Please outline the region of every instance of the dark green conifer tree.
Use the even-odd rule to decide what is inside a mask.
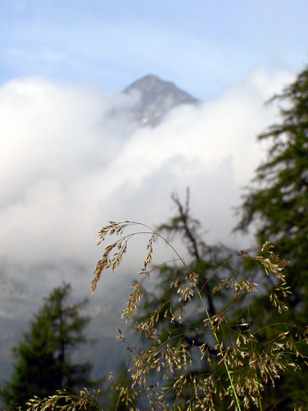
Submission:
[[[256,170],[255,178],[243,197],[243,202],[239,210],[242,218],[235,230],[246,231],[253,227],[256,231],[256,238],[259,246],[266,241],[272,241],[280,257],[289,261],[283,272],[292,292],[288,294],[285,301],[289,309],[278,318],[277,311],[269,303],[266,294],[255,299],[250,311],[259,327],[263,327],[263,339],[270,339],[275,329],[274,325],[279,322],[283,332],[282,322],[305,329],[307,325],[308,299],[308,149],[308,66],[297,77],[293,83],[284,89],[282,93],[273,97],[272,101],[280,104],[280,120],[257,138],[268,141],[269,145],[267,157]],[[282,399],[295,389],[299,391],[306,389],[308,374],[307,367],[304,362],[299,360],[302,366],[302,373],[287,373],[266,396],[270,400],[273,396],[272,404],[277,403],[278,399]],[[285,400],[279,403],[279,409],[289,409]]]
[[[256,234],[259,245],[268,240],[274,243],[281,258],[289,258],[289,263],[285,270],[288,283],[292,289],[289,299],[290,308],[289,313],[296,322],[307,323],[308,295],[308,158],[308,67],[299,74],[294,83],[285,88],[282,94],[275,96],[272,100],[280,103],[281,122],[273,125],[264,133],[259,136],[259,140],[267,140],[270,144],[267,158],[257,169],[253,185],[246,192],[242,206],[240,207],[241,219],[236,229],[246,231],[257,221],[257,230]]]
[[[71,293],[71,287],[68,283],[54,289],[47,299],[45,297],[43,306],[31,322],[29,331],[24,334],[23,339],[13,351],[16,361],[11,381],[6,383],[2,388],[0,392],[7,409],[15,409],[20,406],[25,407],[26,402],[35,395],[42,398],[55,393],[57,389],[64,388],[70,391],[86,386],[92,386],[93,382],[90,378],[91,365],[89,363],[75,364],[71,362],[71,353],[81,343],[86,341],[84,330],[88,322],[88,318],[80,315],[80,309],[86,304],[86,300],[73,304],[68,301]]]

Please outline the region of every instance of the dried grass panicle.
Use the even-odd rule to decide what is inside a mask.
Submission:
[[[259,254],[255,258],[255,260],[261,263],[267,275],[271,272],[279,279],[285,283],[285,276],[283,272],[284,267],[288,264],[288,261],[279,259],[278,255],[274,254],[273,249],[274,247],[269,240],[263,244],[263,245]]]
[[[149,234],[151,235],[147,245],[148,252],[142,270],[138,273],[148,275],[147,267],[152,263],[153,245],[154,244],[156,232],[147,226],[136,222],[128,221],[119,222],[109,221],[108,225],[102,228],[99,232],[99,237],[97,243],[99,246],[106,238],[106,236],[116,235],[120,237],[116,242],[105,247],[104,253],[96,265],[94,271],[95,276],[91,283],[91,292],[94,292],[101,277],[102,272],[106,269],[111,268],[114,272],[120,265],[124,255],[127,251],[127,246],[130,239],[138,234]],[[134,227],[135,226],[139,226],[147,229],[148,231],[135,232],[122,237],[124,230],[130,227]]]
[[[83,388],[78,395],[71,394],[65,390],[57,390],[56,394],[48,397],[48,398],[41,399],[35,396],[26,403],[28,407],[27,411],[39,411],[52,410],[73,411],[85,409],[92,406],[99,409],[102,411],[104,410],[99,406],[98,398],[100,394],[100,389],[90,392],[87,388]]]
[[[155,326],[158,322],[160,318],[161,308],[162,307],[160,307],[153,312],[147,319],[141,322],[136,322],[135,326],[136,330],[142,332],[146,337],[154,339],[158,339],[159,334],[157,328],[155,328]]]
[[[182,370],[182,369],[187,371],[191,365],[193,360],[188,350],[188,345],[182,344],[176,348],[168,343],[163,344],[158,340],[145,351],[134,358],[134,364],[130,370],[132,374],[133,386],[146,384],[147,376],[152,370],[155,370],[162,373],[162,378],[165,380],[172,378],[174,373]]]
[[[125,323],[132,319],[133,314],[135,313],[137,309],[137,305],[141,298],[142,298],[143,292],[141,288],[140,283],[136,283],[131,286],[134,290],[129,296],[126,306],[123,311],[121,317],[125,319]]]
[[[291,333],[287,329],[264,343],[257,330],[252,331],[248,309],[237,322],[230,322],[228,311],[236,304],[249,301],[248,295],[258,292],[258,284],[249,280],[242,275],[231,271],[229,277],[221,279],[212,291],[212,295],[227,291],[233,293],[234,297],[231,303],[214,314],[209,315],[199,290],[199,274],[190,270],[174,248],[166,241],[182,263],[184,269],[179,271],[177,277],[169,285],[175,291],[167,309],[163,306],[156,307],[145,319],[135,324],[136,329],[142,332],[149,342],[144,350],[132,352],[132,365],[129,371],[132,379],[132,390],[138,386],[142,388],[153,409],[169,409],[165,402],[165,396],[173,390],[175,396],[172,410],[181,409],[184,395],[186,410],[215,410],[216,401],[230,401],[230,408],[237,410],[262,409],[262,397],[267,384],[275,385],[276,381],[289,369],[299,370],[299,366],[295,359],[303,356],[300,344],[308,344],[307,329]],[[190,353],[191,346],[184,342],[184,335],[189,335],[190,330],[183,328],[183,336],[170,332],[162,338],[160,332],[160,319],[168,319],[177,328],[187,313],[186,306],[193,300],[196,305],[195,295],[199,298],[205,312],[203,334],[204,341],[199,347],[199,357]],[[270,301],[277,307],[279,312],[287,309],[284,299],[291,293],[286,283],[283,269],[287,262],[280,259],[273,251],[273,247],[270,242],[265,242],[259,254],[252,258],[247,252],[242,253],[242,257],[251,259],[262,266],[267,276],[273,276],[275,285],[270,294]],[[116,242],[106,247],[103,255],[95,269],[95,277],[92,283],[93,292],[103,270],[108,268],[117,269],[127,249],[128,242],[134,234],[122,235],[127,227],[137,224],[126,221],[122,223],[112,222],[100,231],[100,243],[108,234],[121,236]],[[132,285],[133,291],[130,295],[122,316],[126,321],[131,320],[137,309],[137,305],[143,295],[143,281],[150,276],[154,243],[156,236],[162,238],[159,233],[146,226],[140,225],[147,228],[146,233],[150,235],[147,245],[147,254],[139,274],[144,276],[141,280]],[[155,370],[161,377],[170,383],[165,386],[148,384],[149,374]],[[204,362],[206,372],[191,373],[196,362]],[[121,394],[124,398],[128,391],[122,390]],[[187,399],[187,389],[191,393]]]
[[[250,281],[244,278],[242,278],[238,275],[237,274],[230,278],[225,278],[220,281],[219,285],[214,288],[213,290],[213,294],[217,293],[223,289],[231,289],[235,294],[235,299],[239,299],[243,297],[248,293],[255,291],[257,292],[257,284]]]
[[[153,233],[148,242],[147,246],[148,254],[144,262],[144,263],[143,271],[147,271],[146,270],[150,265],[152,261],[153,248],[153,244],[155,241],[155,234]]]
[[[115,235],[121,236],[125,228],[134,224],[134,223],[129,221],[119,222],[109,221],[109,224],[101,229],[99,232],[99,238],[97,242],[98,246],[102,241],[104,241],[107,235],[112,235],[117,234]]]

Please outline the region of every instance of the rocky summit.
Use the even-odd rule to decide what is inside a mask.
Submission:
[[[168,111],[177,106],[185,104],[196,104],[200,101],[198,100],[179,88],[172,82],[162,80],[158,77],[154,75],[148,75],[135,81],[122,92],[127,94],[138,93],[140,96],[136,105],[132,108],[134,120],[140,124],[154,127],[161,121]]]

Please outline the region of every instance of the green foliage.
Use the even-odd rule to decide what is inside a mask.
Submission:
[[[293,292],[286,296],[285,303],[289,308],[279,321],[276,313],[265,300],[266,296],[259,297],[251,307],[251,312],[260,327],[264,327],[263,338],[269,338],[273,331],[268,328],[268,324],[274,324],[280,321],[300,327],[307,327],[308,297],[308,151],[308,68],[305,68],[297,77],[294,83],[285,88],[282,94],[276,96],[271,100],[280,104],[280,122],[271,126],[267,131],[259,136],[260,140],[269,142],[268,158],[257,168],[253,185],[247,190],[240,208],[241,220],[236,229],[246,231],[253,226],[256,230],[256,236],[259,246],[265,241],[269,240],[273,242],[279,251],[281,257],[288,260],[288,264],[284,269],[285,279]],[[273,404],[290,391],[290,387],[297,387],[300,391],[307,387],[308,370],[303,361],[298,360],[298,364],[304,365],[301,373],[289,373],[276,384],[275,390],[270,390],[266,393],[268,398],[273,398]]]
[[[275,96],[272,100],[281,103],[281,122],[273,125],[264,133],[259,136],[260,140],[269,141],[268,158],[257,168],[254,183],[247,191],[242,205],[239,210],[241,214],[241,220],[236,230],[247,230],[256,220],[257,224],[257,237],[259,245],[268,240],[272,241],[277,247],[282,258],[291,260],[285,270],[287,280],[293,291],[288,300],[288,305],[293,309],[289,311],[292,321],[306,323],[306,314],[308,306],[308,163],[308,67],[297,78],[295,82],[286,88],[281,95]]]
[[[90,387],[93,383],[89,377],[91,365],[87,363],[81,364],[72,364],[70,360],[70,354],[81,343],[86,341],[84,331],[89,319],[79,314],[79,310],[86,304],[86,300],[76,304],[72,304],[68,302],[71,292],[70,284],[65,284],[61,287],[55,288],[45,301],[39,312],[31,322],[29,331],[25,333],[23,339],[13,351],[16,361],[11,382],[7,382],[1,389],[1,395],[8,409],[14,409],[19,406],[24,407],[28,399],[35,395],[43,397],[54,394],[57,389],[65,388],[71,390],[86,385]]]

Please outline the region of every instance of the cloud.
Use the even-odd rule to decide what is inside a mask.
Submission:
[[[1,241],[0,256],[0,318],[4,328],[10,330],[0,348],[0,361],[3,372],[0,379],[10,374],[11,366],[8,353],[17,342],[31,317],[42,303],[42,298],[63,282],[71,282],[76,300],[89,296],[93,269],[103,250],[96,247],[97,231],[110,220],[132,220],[155,226],[167,220],[176,210],[169,196],[175,191],[184,201],[186,187],[190,187],[192,212],[203,224],[207,243],[222,241],[240,248],[247,248],[248,238],[230,236],[230,232],[235,224],[232,208],[240,203],[241,187],[249,183],[254,170],[264,155],[264,150],[256,141],[256,135],[277,119],[276,107],[265,107],[263,102],[294,78],[289,72],[268,73],[264,68],[251,72],[245,82],[225,92],[219,99],[206,101],[198,107],[184,106],[173,109],[156,128],[138,127],[131,121],[129,108],[138,103],[138,96],[117,95],[109,98],[92,89],[70,84],[64,85],[39,77],[18,78],[0,86],[0,136],[1,140],[0,161],[0,237]],[[90,300],[88,311],[92,317],[90,334],[100,340],[100,352],[108,352],[104,337],[114,335],[114,322],[118,319],[130,289],[130,283],[142,266],[146,253],[146,236],[133,239],[119,273],[105,273],[96,291]],[[153,258],[156,265],[175,258],[159,240],[155,245]],[[100,376],[106,364],[106,357],[99,357],[91,351]],[[176,241],[176,248],[183,254],[182,242]]]
[[[1,143],[0,162],[1,166],[0,185],[1,194],[0,209],[1,243],[0,258],[7,263],[37,266],[71,261],[92,268],[98,253],[95,244],[97,231],[110,220],[136,220],[152,225],[165,221],[173,212],[170,194],[176,190],[183,198],[187,186],[191,188],[192,211],[210,231],[208,235],[209,241],[226,241],[231,243],[236,240],[230,237],[230,231],[235,224],[230,208],[239,204],[240,188],[248,183],[263,154],[255,136],[276,119],[276,108],[264,106],[264,102],[294,77],[288,72],[269,73],[261,67],[250,74],[245,82],[224,93],[219,99],[207,101],[197,107],[181,106],[171,111],[157,128],[136,128],[130,123],[129,115],[113,118],[110,112],[135,104],[137,98],[120,95],[108,98],[92,89],[73,85],[61,85],[41,77],[31,77],[12,80],[0,87],[0,111],[3,117],[0,126]]]

